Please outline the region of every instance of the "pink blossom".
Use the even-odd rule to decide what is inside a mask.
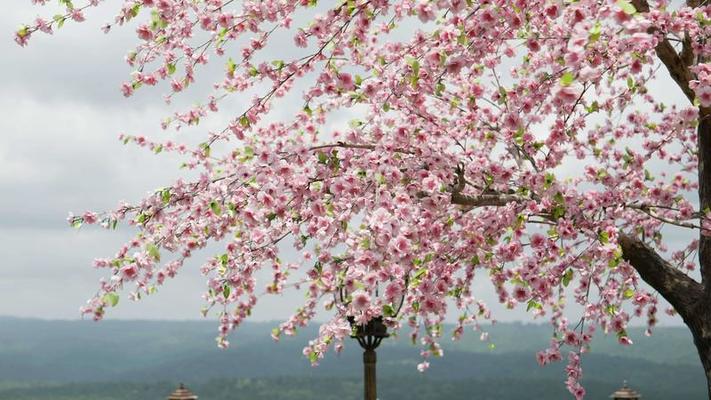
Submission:
[[[366,292],[362,290],[356,290],[352,295],[352,306],[355,311],[364,312],[370,307],[371,301],[370,295]]]
[[[153,39],[153,33],[150,28],[146,25],[141,25],[136,30],[140,39],[147,41],[149,41]]]
[[[628,346],[633,344],[633,341],[627,336],[621,336],[618,338],[618,342],[623,345]]]
[[[423,361],[417,365],[417,370],[421,373],[425,372],[428,368],[429,370],[430,363],[426,361]]]
[[[559,100],[564,104],[571,104],[575,102],[581,96],[582,90],[579,86],[575,85],[571,85],[569,86],[559,86],[558,90],[555,93],[555,98]]]
[[[441,183],[440,182],[439,178],[433,175],[429,175],[429,176],[424,179],[423,179],[422,183],[423,189],[430,192],[434,192],[438,191]]]
[[[402,257],[408,254],[411,245],[410,240],[402,235],[398,235],[394,240],[392,244],[393,250]]]
[[[705,85],[695,89],[695,93],[699,101],[703,107],[710,107],[711,105],[711,86]]]
[[[135,279],[138,275],[138,268],[136,264],[132,263],[126,266],[125,266],[120,269],[121,275],[123,279],[128,280],[130,281]]]
[[[534,233],[530,238],[530,243],[532,247],[537,249],[542,247],[545,245],[546,239],[542,234],[538,233]]]
[[[83,218],[83,222],[89,224],[94,224],[98,221],[98,217],[96,213],[92,212],[85,212],[82,217]]]
[[[464,61],[461,57],[457,57],[447,62],[446,67],[447,72],[454,75],[454,74],[458,74],[464,66]]]
[[[303,48],[307,47],[308,42],[307,41],[307,37],[305,31],[301,29],[299,29],[294,37],[294,43],[295,43],[297,47]]]
[[[342,89],[348,91],[352,90],[356,87],[355,86],[353,79],[351,75],[347,73],[339,73],[337,77],[338,81],[338,86]]]

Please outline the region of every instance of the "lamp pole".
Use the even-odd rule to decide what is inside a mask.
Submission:
[[[351,327],[351,337],[357,340],[363,350],[364,382],[364,400],[377,400],[377,378],[376,371],[377,357],[376,350],[383,340],[390,336],[382,314],[372,318],[365,324],[356,322],[355,316],[350,315],[347,319]],[[393,298],[388,299],[391,311],[386,315],[390,318],[396,318],[405,302],[405,292],[407,289],[409,281],[409,277],[405,275],[404,282],[404,286],[400,295]],[[346,307],[351,301],[350,294],[343,283],[336,294],[334,294],[335,301]],[[379,292],[376,287],[374,296],[379,297]]]
[[[383,339],[388,337],[387,328],[383,321],[382,316],[371,319],[366,325],[356,325],[354,317],[347,317],[353,329],[351,337],[357,340],[363,350],[364,380],[364,400],[377,400],[377,394],[376,371],[377,355],[376,350]]]

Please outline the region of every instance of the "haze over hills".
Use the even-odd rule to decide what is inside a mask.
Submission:
[[[216,325],[214,321],[159,322],[155,321],[53,321],[7,318],[0,318],[0,399],[162,399],[180,381],[188,383],[204,399],[360,399],[362,365],[360,350],[355,342],[346,344],[346,349],[340,356],[330,353],[318,368],[312,368],[301,353],[303,347],[316,333],[316,327],[305,328],[295,337],[273,343],[269,333],[277,323],[246,323],[231,339],[233,346],[227,350],[217,349],[214,340]],[[414,368],[420,360],[419,349],[403,337],[387,339],[378,351],[379,397],[383,399],[498,399],[541,398],[546,399],[569,398],[564,386],[564,363],[539,368],[534,353],[547,345],[552,331],[547,325],[499,324],[488,328],[493,346],[480,341],[477,333],[468,333],[459,343],[443,338],[445,357],[432,359],[430,370],[422,375]],[[688,331],[681,327],[657,328],[653,337],[643,337],[642,329],[632,328],[630,332],[635,344],[629,347],[619,346],[613,337],[598,335],[591,352],[583,358],[585,384],[591,399],[605,398],[626,379],[648,399],[705,398],[704,377]]]

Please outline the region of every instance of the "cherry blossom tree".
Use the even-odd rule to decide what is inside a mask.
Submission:
[[[137,26],[138,45],[125,59],[136,70],[121,87],[124,96],[168,80],[168,101],[194,82],[202,66],[210,61],[225,65],[211,97],[162,121],[164,130],[193,125],[219,111],[222,101],[235,95],[250,98],[243,110],[226,110],[232,121],[220,131],[208,132],[200,145],[127,134],[120,139],[158,153],[177,152],[197,179],[181,179],[134,204],[122,204],[113,211],[70,216],[70,224],[132,225],[139,233],[113,257],[96,259],[95,266],[106,269],[107,277],[82,311],[100,320],[126,289],[134,300],[151,293],[175,275],[193,252],[215,242],[224,249],[200,268],[209,280],[205,311],[219,314],[219,345],[248,317],[261,295],[276,295],[293,286],[306,292],[306,302],[272,333],[275,339],[292,334],[324,308],[331,317],[303,352],[315,364],[332,346],[339,350],[351,331],[348,317],[360,324],[381,316],[392,331],[406,330],[422,346],[423,370],[429,357],[443,355],[439,344],[446,313],[458,313],[454,338],[494,317],[472,286],[474,278],[490,280],[505,308],[522,308],[552,324],[554,332],[548,348],[537,354],[541,365],[567,358],[567,387],[576,398],[583,398],[581,360],[596,330],[615,334],[622,345],[632,344],[625,327],[636,316],[655,326],[661,295],[689,326],[707,376],[711,381],[711,243],[708,214],[711,203],[711,43],[711,7],[698,0],[673,5],[667,0],[225,0],[126,0],[106,32],[130,21]],[[68,22],[83,21],[88,8],[102,6],[102,0],[59,0],[64,12],[19,28],[14,39],[23,46],[39,32],[52,33]],[[303,102],[294,118],[275,118],[273,108],[294,91]],[[650,86],[665,79],[689,101],[678,105]],[[300,55],[285,59],[269,58],[269,46],[296,48]],[[286,242],[301,252],[298,260],[280,260],[278,247]],[[346,129],[334,128],[328,118],[344,114],[354,117]],[[681,246],[671,246],[669,237],[693,237]],[[268,282],[256,281],[260,270],[272,271]],[[273,42],[279,33],[293,37],[293,43]]]

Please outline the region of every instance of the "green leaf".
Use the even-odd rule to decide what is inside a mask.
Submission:
[[[103,302],[111,306],[111,307],[115,307],[118,304],[119,300],[119,295],[114,292],[109,292],[111,293],[106,293],[102,298]]]
[[[167,188],[161,191],[161,199],[164,205],[166,205],[170,202],[171,198],[171,193],[169,188]]]
[[[150,243],[146,245],[146,250],[151,257],[156,261],[160,261],[160,253],[158,248],[155,244],[151,243]]]
[[[644,171],[645,177],[645,181],[654,181],[655,178],[654,177],[646,168]]]
[[[395,311],[391,304],[385,304],[382,309],[383,311],[383,315],[386,317],[391,317],[395,316]]]
[[[231,217],[233,217],[235,216],[237,211],[237,207],[236,204],[232,203],[229,203],[228,206],[228,212]]]
[[[218,202],[213,200],[213,201],[210,202],[210,208],[215,215],[220,216],[222,213],[222,209],[219,203]]]
[[[140,3],[136,3],[131,9],[130,13],[131,17],[135,17],[139,14],[141,6],[141,4]]]
[[[445,89],[445,85],[443,84],[441,80],[436,84],[435,89],[435,95],[437,96],[441,96],[441,95]]]
[[[73,228],[78,229],[82,226],[83,222],[83,219],[80,217],[74,217],[71,221],[70,223],[72,227]]]
[[[618,245],[618,247],[614,254],[614,257],[608,261],[608,264],[609,268],[614,269],[621,263],[622,259],[622,251],[620,247]]]
[[[409,58],[408,63],[412,70],[412,74],[410,78],[410,83],[414,90],[418,87],[419,77],[420,65],[418,60],[414,58]]]
[[[231,287],[227,285],[224,285],[223,288],[223,295],[225,299],[228,299],[231,293]]]
[[[418,269],[415,273],[413,277],[413,280],[418,280],[422,278],[427,272],[428,271],[427,268],[423,268],[425,267]]]
[[[546,173],[544,181],[544,189],[547,189],[551,187],[555,181],[556,179],[554,174],[552,173]]]
[[[414,58],[410,58],[408,61],[408,63],[412,69],[414,75],[419,75],[420,65],[418,60]]]
[[[556,220],[565,216],[566,212],[566,208],[562,205],[558,205],[552,209],[551,216]]]
[[[65,17],[60,15],[58,19],[55,19],[55,20],[57,23],[57,27],[58,29],[63,27],[64,23],[65,23],[66,19]]]
[[[573,277],[573,273],[572,269],[568,269],[562,278],[562,282],[565,287],[567,287],[571,281]]]
[[[629,15],[635,15],[637,11],[633,4],[630,1],[626,0],[618,0],[616,4],[622,9],[622,11]]]
[[[168,63],[166,67],[167,67],[167,71],[170,76],[176,72],[176,65],[173,63]]]
[[[531,311],[529,310],[534,309],[540,310],[543,308],[542,304],[534,300],[530,300],[527,305],[527,311]]]
[[[574,82],[575,78],[574,74],[572,72],[568,71],[563,74],[560,79],[560,84],[563,86],[569,86]]]
[[[594,26],[590,29],[588,39],[589,39],[589,43],[593,43],[599,40],[599,39],[601,35],[601,25],[599,21],[597,21]]]
[[[272,65],[274,65],[277,70],[281,70],[284,66],[285,64],[283,60],[274,60],[273,62],[272,60]]]
[[[229,74],[234,74],[234,73],[236,69],[236,65],[232,58],[229,58],[227,64],[227,70]]]
[[[599,241],[603,244],[607,244],[609,241],[609,235],[607,231],[603,231],[599,233],[598,237]]]
[[[419,75],[414,75],[414,73],[411,77],[411,78],[410,82],[413,89],[417,89],[419,80]]]
[[[633,289],[629,288],[626,288],[623,293],[623,297],[626,299],[632,298],[633,297],[635,293]]]
[[[635,82],[633,78],[632,77],[628,77],[626,81],[627,86],[630,90],[634,90],[635,86]]]
[[[211,148],[209,143],[205,142],[206,143],[201,143],[199,146],[203,151],[205,157],[210,157],[211,152]]]
[[[250,121],[246,115],[242,115],[240,118],[239,122],[242,127],[247,128],[251,125]]]

